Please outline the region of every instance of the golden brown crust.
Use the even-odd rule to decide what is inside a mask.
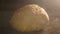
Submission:
[[[49,19],[48,15],[45,10],[41,7],[37,6],[39,5],[33,4],[29,4],[31,5],[27,5],[17,10],[12,17],[10,23],[12,26],[14,28],[18,31],[26,32],[33,31],[38,31],[43,28],[46,23],[48,23]]]

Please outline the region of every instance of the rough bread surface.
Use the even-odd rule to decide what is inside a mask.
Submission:
[[[40,30],[48,23],[49,19],[47,12],[41,7],[38,5],[34,4],[31,4],[27,5],[21,8],[16,11],[15,12],[10,21],[11,26],[18,31],[24,32],[35,31],[39,31]]]

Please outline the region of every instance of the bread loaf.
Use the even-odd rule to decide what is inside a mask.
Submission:
[[[29,4],[25,6],[15,11],[15,12],[10,21],[11,26],[18,31],[24,32],[37,31],[41,30],[48,22],[49,21],[49,17],[46,11],[44,10],[46,9],[44,9],[38,5],[34,4]]]

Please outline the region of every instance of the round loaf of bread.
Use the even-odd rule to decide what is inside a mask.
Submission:
[[[43,8],[38,5],[34,4],[29,4],[25,6],[15,11],[15,12],[12,17],[10,21],[11,26],[18,31],[24,32],[37,31],[41,30],[48,22],[49,21],[49,17],[47,13]]]

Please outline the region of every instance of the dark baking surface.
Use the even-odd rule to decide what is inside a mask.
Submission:
[[[46,34],[44,33],[49,34],[60,34],[60,0],[3,0],[0,2],[1,4],[0,3],[1,7],[0,13],[1,15],[0,14],[1,18],[1,25],[0,26],[1,26],[0,30],[1,34]],[[9,24],[9,20],[11,19],[11,16],[15,13],[13,12],[27,4],[34,4],[32,3],[37,4],[43,7],[43,9],[44,7],[47,12],[50,18],[50,19],[49,23],[51,23],[42,30],[37,32],[36,31],[34,32],[29,32],[25,33],[24,31],[24,33],[20,32],[18,32],[12,28]]]

